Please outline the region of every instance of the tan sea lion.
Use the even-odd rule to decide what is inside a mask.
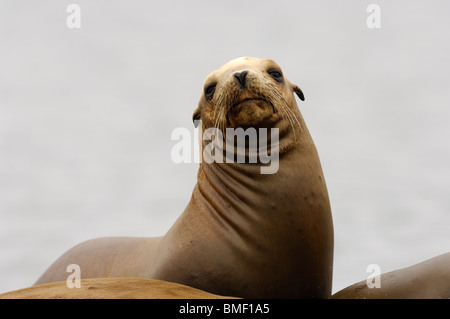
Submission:
[[[0,294],[0,299],[232,299],[232,297],[221,296],[208,293],[194,288],[179,284],[157,280],[138,278],[92,278],[81,280],[81,287],[69,289],[66,282],[54,282],[35,286]]]
[[[446,253],[406,268],[396,270],[380,275],[380,288],[369,288],[366,281],[361,281],[341,290],[333,295],[332,299],[450,299],[450,253]]]
[[[274,60],[243,57],[231,61],[207,76],[199,105],[193,116],[193,120],[201,120],[203,132],[213,127],[221,129],[227,138],[226,128],[257,128],[276,129],[267,133],[270,149],[267,153],[278,157],[276,170],[270,173],[262,173],[262,169],[269,166],[259,158],[256,162],[200,162],[198,179],[187,208],[163,237],[153,238],[116,237],[95,239],[79,244],[61,256],[40,278],[36,284],[67,280],[67,264],[80,265],[82,278],[103,277],[136,277],[156,279],[183,284],[216,294],[248,298],[327,298],[331,295],[333,255],[333,229],[330,205],[326,185],[317,151],[295,100],[294,92],[304,101],[303,94],[299,87],[288,81],[278,64]],[[250,157],[250,145],[244,145],[245,160]],[[209,140],[202,140],[202,150],[208,148]],[[214,154],[220,154],[219,147]]]

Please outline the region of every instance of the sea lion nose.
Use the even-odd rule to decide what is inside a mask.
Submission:
[[[244,71],[234,73],[234,76],[238,82],[241,88],[245,88],[246,79],[247,73],[248,75],[248,70],[244,70]]]

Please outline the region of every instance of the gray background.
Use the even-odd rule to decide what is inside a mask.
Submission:
[[[232,58],[243,56],[269,57],[281,64],[287,77],[303,89],[307,101],[299,104],[319,151],[331,199],[335,228],[334,292],[367,277],[366,266],[376,262],[384,272],[410,265],[449,251],[450,199],[450,126],[449,1],[376,1],[381,7],[381,29],[369,29],[366,24],[368,1],[73,1],[81,6],[81,29],[67,29],[66,22],[68,1],[2,1],[0,5],[0,293],[29,286],[64,251],[81,241],[100,236],[162,236],[186,206],[195,183],[198,164],[174,164],[170,158],[172,130],[178,127],[192,128],[191,116],[200,96],[205,76]]]

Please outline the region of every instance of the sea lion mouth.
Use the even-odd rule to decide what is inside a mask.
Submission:
[[[265,102],[271,104],[270,102],[262,98],[246,98],[237,102],[231,106],[230,110],[232,110],[240,105],[241,105],[247,102],[254,101],[260,101]]]
[[[274,116],[275,112],[275,108],[271,101],[260,96],[250,96],[246,95],[234,101],[226,112],[226,119],[230,126],[231,127],[245,127],[265,125],[268,119]]]

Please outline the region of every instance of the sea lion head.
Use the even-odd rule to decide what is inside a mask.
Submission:
[[[204,82],[203,92],[198,106],[193,115],[194,124],[198,120],[202,120],[203,128],[216,127],[224,132],[226,128],[249,127],[271,127],[280,121],[296,130],[295,126],[301,128],[298,109],[293,92],[297,94],[300,99],[304,101],[304,95],[300,88],[289,81],[284,75],[280,66],[274,60],[249,57],[242,57],[230,61],[207,76]]]

